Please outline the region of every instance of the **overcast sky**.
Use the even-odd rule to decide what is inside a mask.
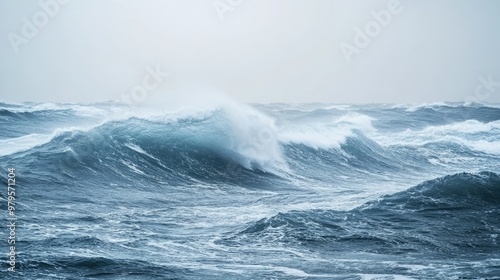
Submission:
[[[119,0],[0,0],[0,102],[94,102],[119,99],[133,94],[167,101],[196,90],[198,98],[210,98],[211,92],[221,92],[241,102],[415,103],[473,100],[494,103],[500,102],[500,1],[428,0],[342,0]]]

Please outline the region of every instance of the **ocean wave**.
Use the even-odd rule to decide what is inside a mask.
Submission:
[[[250,106],[228,103],[218,106],[210,106],[204,109],[188,108],[176,111],[152,110],[128,110],[121,105],[107,104],[110,115],[86,119],[80,123],[71,118],[65,119],[56,114],[51,114],[49,119],[40,117],[26,121],[25,131],[6,125],[5,139],[0,139],[0,156],[19,161],[44,154],[45,159],[35,159],[49,165],[54,161],[59,169],[81,172],[77,168],[97,170],[101,168],[96,162],[112,170],[119,176],[130,177],[129,173],[144,177],[151,173],[150,166],[155,166],[157,172],[195,178],[202,178],[212,171],[225,177],[255,170],[285,178],[290,176],[315,178],[326,182],[336,182],[351,175],[384,177],[405,170],[406,174],[433,172],[438,168],[454,167],[445,171],[456,172],[468,164],[478,164],[489,169],[494,165],[491,159],[500,155],[499,120],[486,122],[473,119],[442,124],[441,121],[431,126],[388,132],[376,124],[382,122],[392,125],[398,112],[391,111],[374,114],[372,107],[360,107],[360,112],[323,108],[317,104],[309,111],[287,111],[281,106],[255,106],[267,109],[262,112]],[[67,109],[73,105],[46,105],[37,109]],[[417,117],[429,122],[427,113]],[[463,116],[454,111],[453,116]],[[439,113],[440,119],[447,114]],[[169,159],[176,158],[178,163]]]
[[[10,104],[0,103],[0,115],[11,115],[15,114],[36,116],[36,113],[41,114],[39,113],[69,112],[73,112],[76,114],[84,116],[92,116],[104,114],[107,111],[104,106],[107,104],[96,105],[98,104],[80,105],[82,104],[71,104],[49,103],[16,104]]]
[[[443,143],[453,150],[453,147],[457,147],[454,151],[458,154],[474,151],[494,155],[500,155],[500,121],[482,122],[475,120],[465,120],[467,121],[453,123],[444,125],[428,126],[418,130],[408,129],[401,132],[388,135],[379,134],[375,136],[375,140],[386,146],[410,146],[431,147]]]
[[[480,208],[486,205],[494,206],[500,204],[500,176],[492,172],[481,172],[476,174],[467,173],[463,173],[447,176],[424,182],[403,192],[384,197],[379,201],[365,205],[361,209],[379,208],[384,209],[395,207],[400,209],[426,211],[434,209],[449,208],[451,209],[456,208],[460,209],[469,208]]]
[[[430,252],[449,254],[496,252],[500,247],[496,239],[500,231],[500,211],[498,207],[500,203],[500,175],[490,172],[482,172],[477,174],[463,173],[443,177],[428,181],[402,192],[382,197],[349,211],[317,210],[285,212],[256,222],[236,235],[223,241],[229,244],[244,243],[248,239],[264,243],[282,242],[298,246],[321,247],[328,251],[342,251],[346,250],[386,254],[395,254],[408,253],[423,254]]]
[[[496,108],[500,108],[499,104],[484,103],[472,102],[435,102],[433,103],[411,104],[400,104],[392,105],[391,108],[398,109],[404,109],[408,112],[415,112],[421,110],[430,109],[435,110],[433,109],[450,108],[478,108],[483,107]]]
[[[238,116],[219,109],[204,117],[192,118],[145,119],[133,118],[120,121],[111,121],[87,130],[76,129],[57,132],[46,144],[32,143],[30,149],[4,156],[5,159],[23,166],[23,159],[30,159],[30,163],[56,170],[61,170],[72,176],[81,177],[90,172],[105,172],[112,178],[122,181],[132,182],[139,177],[146,179],[161,177],[170,183],[203,181],[238,182],[249,182],[254,179],[254,184],[267,180],[266,174],[282,174],[287,171],[287,165],[281,154],[281,147],[273,135],[272,123],[268,123],[266,119],[254,114]]]
[[[214,180],[220,175],[223,181],[232,176],[235,182],[243,176],[247,182],[252,176],[261,177],[260,172],[270,173],[286,179],[292,173],[331,180],[333,175],[345,175],[357,170],[362,173],[369,171],[377,173],[400,169],[407,164],[391,152],[370,139],[359,130],[371,131],[370,118],[357,114],[344,115],[333,119],[329,127],[331,134],[315,141],[323,141],[322,148],[311,142],[314,136],[307,137],[308,133],[301,134],[302,138],[291,141],[284,141],[290,134],[275,125],[272,119],[253,110],[235,112],[221,109],[191,114],[185,112],[137,117],[107,121],[94,127],[58,130],[50,136],[32,135],[24,146],[14,145],[15,149],[8,149],[11,145],[5,145],[3,155],[8,159],[14,159],[22,163],[22,159],[35,158],[41,165],[82,174],[86,169],[102,172],[106,170],[117,178],[121,176],[132,181],[133,175],[145,178],[162,174],[172,182],[179,180]],[[3,141],[18,143],[22,137]],[[337,135],[340,139],[333,139],[340,129],[344,134]],[[321,137],[319,130],[316,136]],[[307,171],[311,166],[315,167]]]
[[[49,135],[42,135],[34,133],[33,134],[25,135],[18,137],[11,138],[0,140],[0,157],[3,156],[31,149],[34,147],[41,145],[50,141],[53,137]]]
[[[500,121],[482,122],[475,120],[466,120],[466,121],[448,124],[447,125],[431,126],[427,127],[422,130],[422,133],[439,133],[446,134],[450,132],[455,132],[467,134],[474,134],[479,133],[490,132],[500,130]]]
[[[120,120],[109,120],[91,127],[77,127],[57,130],[50,135],[34,135],[4,140],[0,156],[18,160],[22,165],[22,158],[30,158],[43,154],[43,159],[36,157],[39,163],[75,173],[86,169],[95,170],[109,169],[110,173],[132,179],[132,175],[147,177],[159,173],[171,179],[194,180],[233,176],[237,181],[238,175],[256,170],[286,178],[293,174],[327,181],[355,174],[360,176],[395,173],[403,169],[421,171],[428,160],[406,152],[415,153],[415,151],[399,152],[391,146],[384,146],[368,136],[378,132],[371,126],[372,118],[362,114],[350,113],[334,117],[326,124],[312,124],[308,122],[290,127],[277,125],[272,118],[250,108],[233,110],[221,107],[213,110],[148,114],[137,117],[122,116]],[[26,145],[19,145],[21,139]]]
[[[285,144],[303,144],[315,149],[327,149],[334,148],[338,149],[341,145],[345,143],[346,139],[355,135],[355,131],[362,131],[366,132],[375,130],[371,124],[373,119],[371,117],[361,114],[352,112],[332,118],[330,122],[314,123],[302,123],[298,125],[294,125],[288,126],[279,132],[279,141]]]

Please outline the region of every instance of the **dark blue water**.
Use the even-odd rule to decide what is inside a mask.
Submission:
[[[225,105],[211,108],[170,111],[126,106],[111,103],[87,105],[67,104],[0,104],[0,165],[4,190],[0,194],[2,223],[7,224],[7,168],[16,168],[17,261],[15,274],[7,271],[8,229],[2,230],[4,265],[0,275],[2,279],[500,279],[500,111],[499,107],[474,104],[439,104],[422,106],[380,105],[333,106],[322,104]]]

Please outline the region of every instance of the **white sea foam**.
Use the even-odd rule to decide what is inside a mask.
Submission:
[[[377,134],[373,137],[383,145],[405,145],[422,146],[430,143],[447,142],[456,143],[472,150],[491,154],[500,155],[500,138],[498,132],[500,132],[500,121],[494,121],[485,123],[474,120],[467,120],[467,121],[437,126],[431,126],[418,130],[414,130],[408,129],[399,133],[388,135]],[[434,164],[437,162],[431,162]]]
[[[46,103],[41,103],[37,104],[21,104],[15,107],[4,107],[0,109],[8,110],[14,113],[31,113],[43,111],[56,111],[71,110],[75,112],[75,114],[83,116],[93,117],[105,115],[109,112],[105,109],[99,108],[93,105],[68,104]]]
[[[70,127],[62,129],[56,129],[50,134],[32,134],[24,135],[19,137],[11,138],[0,140],[0,156],[10,155],[11,154],[24,151],[40,146],[49,142],[56,137],[60,136],[61,134],[69,132],[83,131],[87,131],[98,125],[75,127]]]
[[[31,134],[18,137],[0,140],[0,156],[3,156],[27,150],[40,145],[44,144],[52,139],[52,135],[44,135],[34,133],[36,134]]]
[[[460,140],[458,141],[460,142],[474,150],[490,154],[500,155],[500,141],[494,141],[490,142],[485,140],[472,141]]]
[[[362,274],[358,275],[360,276],[362,280],[416,280],[416,278],[409,277],[404,275],[392,274]]]
[[[121,162],[134,172],[141,175],[147,175],[142,171],[141,171],[137,165],[129,161],[126,161],[122,159]]]
[[[468,121],[454,123],[446,125],[438,126],[430,126],[426,128],[421,132],[425,134],[430,133],[436,133],[447,134],[450,132],[456,132],[469,134],[476,133],[489,132],[493,130],[500,130],[500,121],[495,121],[483,123],[476,120],[466,120]]]
[[[297,125],[290,125],[280,131],[278,136],[280,141],[285,144],[293,143],[306,145],[315,149],[326,149],[333,148],[338,149],[345,141],[348,137],[352,136],[355,130],[359,130],[365,132],[370,132],[375,131],[372,125],[372,118],[363,114],[355,113],[350,113],[334,118],[328,123],[305,123]]]
[[[452,105],[442,102],[436,102],[434,103],[425,103],[418,105],[407,105],[407,107],[406,111],[409,112],[414,112],[420,109],[424,109],[440,107],[445,106],[452,106]]]
[[[243,166],[250,169],[254,163],[260,168],[273,172],[281,170],[288,170],[287,165],[282,153],[281,147],[278,141],[276,128],[273,119],[248,106],[244,105],[230,104],[226,103],[222,108],[222,112],[226,118],[228,127],[227,136],[228,142],[222,146],[234,152],[232,159],[238,162]]]

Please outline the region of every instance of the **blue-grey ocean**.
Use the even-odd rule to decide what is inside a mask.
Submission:
[[[94,104],[0,103],[1,224],[7,225],[7,168],[16,168],[16,272],[8,272],[8,226],[1,228],[2,279],[233,279],[237,280],[256,279],[500,279],[500,107],[492,105],[447,103],[416,106],[410,105],[247,104],[165,110],[109,102]]]

